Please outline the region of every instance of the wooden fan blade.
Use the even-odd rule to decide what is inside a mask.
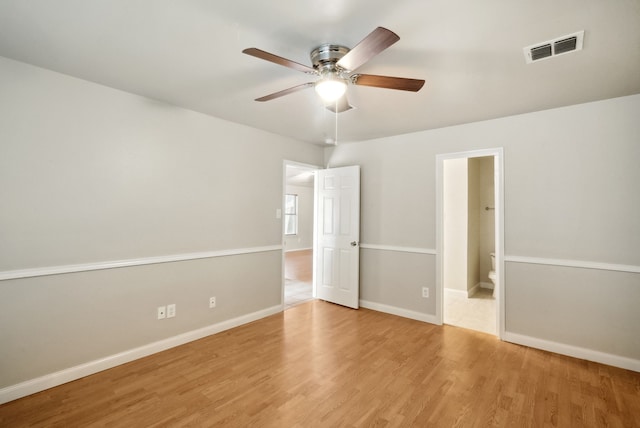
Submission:
[[[378,27],[367,36],[336,63],[338,66],[348,71],[353,71],[390,46],[400,39],[394,32],[382,27]]]
[[[256,48],[248,48],[241,51],[248,55],[252,56],[284,66],[290,68],[307,73],[312,74],[317,74],[316,70],[311,67],[298,63],[276,55],[270,53]]]
[[[363,74],[359,74],[351,77],[353,83],[357,85],[369,86],[399,90],[417,92],[422,88],[425,82],[424,80],[406,78]]]
[[[313,82],[309,82],[299,85],[280,91],[271,94],[255,99],[255,101],[263,102],[275,99],[304,89],[315,85]]]
[[[331,111],[335,113],[339,113],[352,109],[352,107],[349,103],[346,95],[343,95],[342,97],[338,99],[335,103],[330,103],[326,104],[326,108]]]

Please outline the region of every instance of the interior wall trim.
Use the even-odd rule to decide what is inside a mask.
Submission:
[[[389,245],[382,245],[361,243],[359,248],[378,250],[399,252],[403,252],[435,255],[436,251],[435,249],[415,247],[391,246]]]
[[[302,248],[292,249],[284,250],[285,253],[290,253],[300,251],[308,251],[314,249],[311,247],[306,247]]]
[[[640,372],[640,360],[630,358],[566,344],[556,342],[537,338],[507,331],[502,340],[513,343],[568,356],[595,362],[625,369]]]
[[[80,272],[138,266],[174,262],[239,255],[282,250],[282,245],[274,245],[270,246],[230,249],[201,252],[149,257],[143,258],[100,262],[46,267],[31,268],[19,270],[0,271],[0,281],[52,275],[65,274]]]
[[[402,317],[434,324],[439,324],[435,316],[406,309],[388,305],[364,300],[359,300],[360,307],[377,311]]]
[[[636,273],[640,273],[640,266],[616,264],[596,262],[572,260],[558,259],[543,258],[519,256],[505,256],[504,260],[507,262],[534,264],[581,268],[625,272]]]
[[[188,332],[149,344],[56,372],[0,389],[0,404],[4,403],[54,387],[108,369],[178,346],[242,325],[281,312],[283,308],[282,304],[271,307]]]

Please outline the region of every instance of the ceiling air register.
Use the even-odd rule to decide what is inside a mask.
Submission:
[[[580,31],[573,34],[564,36],[548,41],[539,43],[526,47],[523,49],[525,57],[527,63],[531,63],[550,58],[560,55],[577,51],[582,50],[584,35],[584,31]]]

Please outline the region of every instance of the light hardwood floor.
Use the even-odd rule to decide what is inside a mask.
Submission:
[[[285,278],[296,281],[312,283],[312,261],[313,253],[310,249],[308,250],[290,251],[285,253]]]
[[[355,427],[383,426],[396,427],[545,427],[635,427],[640,423],[640,373],[628,371],[501,342],[491,335],[449,326],[437,326],[364,309],[354,310],[315,300],[261,320],[142,359],[0,406],[0,427],[32,426],[87,427],[93,426],[140,427],[158,426]]]

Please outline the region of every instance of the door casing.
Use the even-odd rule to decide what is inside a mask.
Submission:
[[[281,296],[282,308],[284,311],[285,303],[285,294],[284,296],[285,288],[285,247],[284,226],[285,228],[284,219],[284,208],[286,191],[287,181],[287,167],[291,166],[307,168],[311,170],[317,170],[322,169],[322,166],[287,160],[283,160],[283,167],[282,176],[283,178],[281,203],[280,207],[281,221],[282,252],[281,263]],[[315,221],[315,205],[316,201],[314,195],[314,205],[313,209],[314,215],[314,223]],[[313,296],[316,297],[315,285],[314,284]],[[314,232],[313,240],[315,245],[315,230]]]
[[[493,156],[494,160],[495,240],[495,250],[497,290],[497,311],[496,315],[497,335],[501,340],[504,336],[505,330],[505,299],[504,262],[504,151],[502,147],[496,148],[441,154],[436,156],[436,300],[436,319],[439,325],[443,325],[443,311],[444,293],[443,274],[444,260],[443,253],[444,231],[444,204],[443,200],[444,172],[444,161],[451,159],[471,158]]]

